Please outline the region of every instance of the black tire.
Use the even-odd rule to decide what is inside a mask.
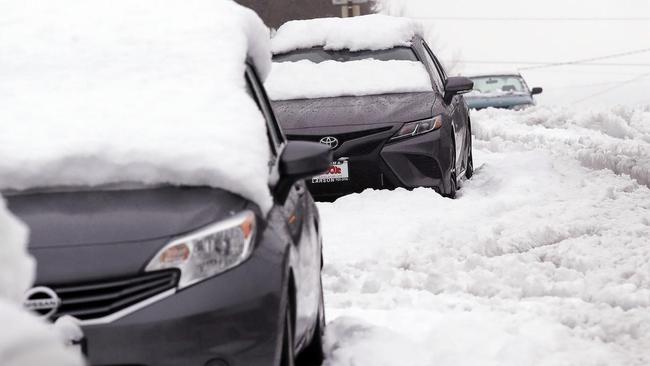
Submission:
[[[299,366],[321,366],[324,360],[323,338],[326,322],[325,317],[324,296],[322,282],[321,280],[320,287],[320,297],[319,312],[313,336],[310,342],[298,356],[296,364]]]
[[[456,162],[456,150],[455,143],[452,144],[451,159],[451,165],[450,163],[451,169],[449,183],[449,191],[443,196],[452,199],[456,198],[457,190]],[[453,140],[453,132],[452,134],[452,142]]]
[[[281,355],[280,366],[295,366],[296,364],[295,360],[294,337],[294,333],[292,317],[292,312],[291,305],[289,300],[287,300],[287,304],[285,312],[285,317],[283,333],[282,353]]]
[[[468,141],[469,139],[468,148],[467,159],[466,163],[465,178],[470,179],[473,175],[474,170],[473,165],[473,157],[472,142],[471,131],[468,131]]]

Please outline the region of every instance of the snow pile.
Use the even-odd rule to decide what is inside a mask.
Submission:
[[[130,181],[152,184],[164,183],[213,186],[227,189],[253,200],[265,210],[270,207],[271,199],[267,184],[269,152],[264,120],[255,103],[247,94],[244,77],[246,58],[252,59],[263,77],[271,68],[268,30],[254,13],[230,1],[182,0],[108,0],[22,1],[0,0],[0,65],[3,75],[0,81],[0,108],[2,112],[0,146],[0,189],[64,185],[93,185]]]
[[[411,92],[424,92],[433,90],[430,78],[423,64],[419,62],[403,60],[393,60],[383,61],[372,59],[341,62],[332,60],[316,63],[309,60],[302,60],[295,62],[288,62],[274,63],[271,73],[265,85],[271,99],[276,100],[285,100],[309,98],[321,98],[343,96],[356,96]]]
[[[413,37],[422,35],[421,24],[411,19],[375,14],[360,17],[340,18],[324,18],[305,20],[293,20],[282,25],[272,39],[272,50],[274,54],[284,53],[299,49],[304,49],[321,46],[328,50],[336,50],[347,49],[351,51],[370,50],[380,50],[392,48],[398,46],[410,46]]]
[[[609,109],[586,111],[563,108],[539,107],[520,112],[489,109],[472,113],[473,120],[481,122],[474,126],[474,133],[480,139],[489,141],[487,148],[493,151],[499,151],[523,144],[528,149],[548,149],[559,154],[573,156],[585,166],[596,169],[608,169],[617,174],[626,174],[635,179],[638,183],[650,186],[650,106],[643,107],[617,107]]]
[[[464,184],[456,200],[445,199],[427,189],[366,192],[319,205],[324,239],[324,280],[326,304],[330,321],[327,337],[327,366],[376,365],[598,365],[650,365],[650,191],[640,174],[629,175],[633,170],[617,171],[605,166],[609,156],[632,160],[640,170],[647,168],[648,108],[614,109],[590,113],[539,108],[521,113],[491,110],[473,114],[476,175]],[[585,163],[586,156],[592,156],[597,164]]]
[[[4,200],[0,196],[0,273],[0,335],[0,365],[7,366],[46,365],[61,366],[74,366],[83,364],[80,355],[69,351],[64,348],[59,334],[50,326],[21,308],[25,290],[32,286],[34,275],[34,262],[31,256],[26,252],[27,228],[7,211]]]
[[[0,247],[2,250],[0,252],[0,299],[4,299],[16,303],[22,302],[24,293],[32,285],[35,274],[35,264],[33,259],[27,252],[26,248],[28,231],[26,226],[11,214],[7,209],[4,199],[0,196]]]

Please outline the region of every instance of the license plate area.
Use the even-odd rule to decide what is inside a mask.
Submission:
[[[324,173],[320,175],[316,176],[312,178],[311,183],[317,184],[322,183],[328,183],[345,182],[349,181],[349,163],[348,158],[340,158],[339,160],[332,162],[329,169]]]

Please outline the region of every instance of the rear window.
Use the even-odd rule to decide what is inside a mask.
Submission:
[[[379,50],[371,51],[365,50],[353,52],[348,50],[326,50],[321,47],[314,47],[316,48],[298,50],[287,53],[277,55],[273,57],[274,62],[293,62],[303,60],[308,60],[317,63],[330,60],[344,62],[368,59],[373,59],[383,61],[398,60],[415,61],[419,61],[413,50],[409,47],[397,47],[385,50]]]

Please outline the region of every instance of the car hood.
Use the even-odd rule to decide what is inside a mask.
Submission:
[[[248,202],[240,197],[223,190],[204,187],[158,187],[154,188],[123,190],[91,191],[34,192],[9,195],[7,199],[10,210],[26,223],[30,230],[29,249],[96,245],[146,241],[158,238],[164,238],[188,232],[229,216],[245,207]]]
[[[432,117],[435,98],[435,92],[421,92],[419,93],[406,93],[363,96],[308,99],[277,101],[273,102],[273,108],[283,129],[287,131],[315,127],[326,127],[377,124],[400,123],[424,119]]]
[[[479,109],[491,107],[498,108],[508,108],[519,105],[533,104],[534,102],[533,98],[528,94],[520,94],[518,95],[508,95],[484,97],[466,95],[465,100],[470,108]]]

